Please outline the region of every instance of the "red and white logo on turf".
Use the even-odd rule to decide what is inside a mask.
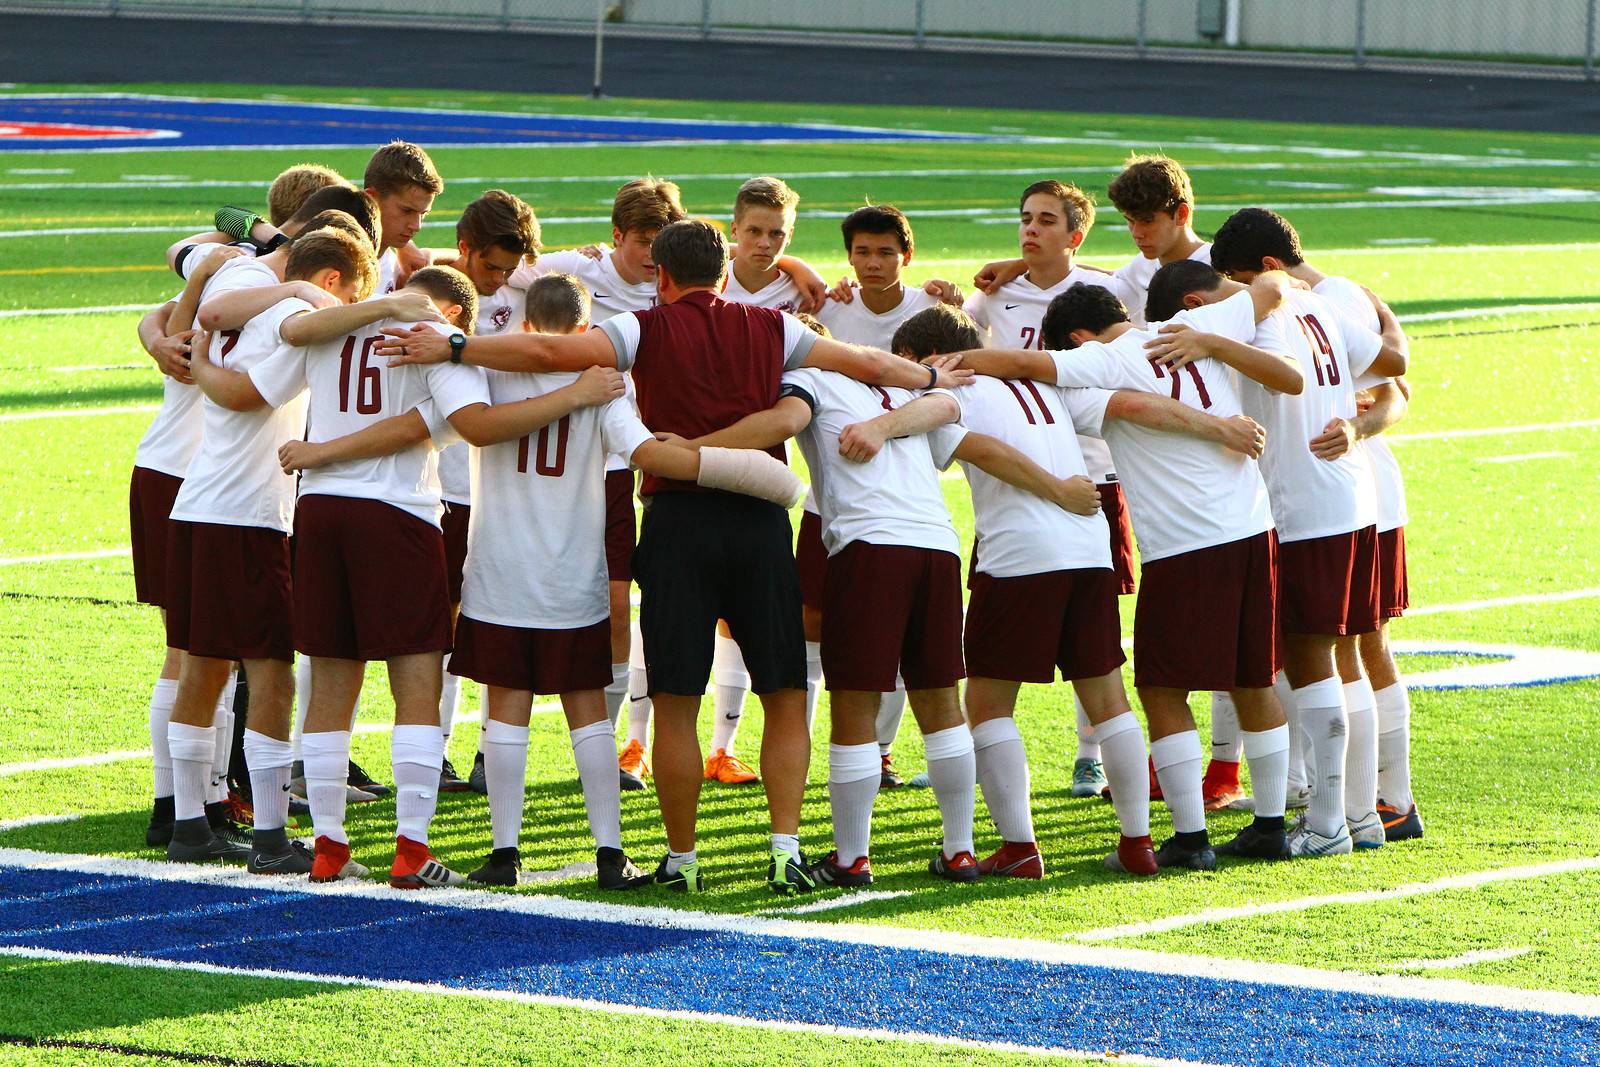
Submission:
[[[0,140],[104,139],[111,138],[137,140],[166,139],[179,136],[178,131],[117,126],[89,125],[45,122],[12,122],[0,120]]]

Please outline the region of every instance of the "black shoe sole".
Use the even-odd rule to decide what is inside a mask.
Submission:
[[[514,870],[507,872],[499,869],[482,868],[467,875],[468,880],[474,884],[494,886],[513,886],[518,884],[518,872]]]
[[[645,784],[640,777],[619,768],[619,788],[624,791],[638,791],[646,788]]]

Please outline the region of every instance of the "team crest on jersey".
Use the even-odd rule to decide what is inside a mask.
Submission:
[[[512,308],[508,305],[502,305],[494,309],[491,315],[491,321],[495,332],[501,332],[505,330],[512,317]]]

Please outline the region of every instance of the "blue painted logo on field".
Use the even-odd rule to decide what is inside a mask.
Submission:
[[[614,145],[680,143],[959,141],[994,140],[981,135],[818,124],[734,122],[386,107],[305,102],[207,99],[129,94],[0,95],[0,151],[72,150],[81,151],[171,149],[370,147],[398,138],[431,147],[456,146]]]
[[[0,869],[0,952],[35,952],[312,975],[370,983],[403,982],[459,990],[575,1000],[601,1006],[735,1017],[757,1023],[819,1025],[979,1042],[1243,1065],[1389,1063],[1593,1064],[1600,1045],[1600,1018],[1141,970],[936,951],[770,932],[613,922],[512,910],[503,899],[462,906],[460,896],[420,900],[232,884],[210,884],[73,870],[10,866]]]

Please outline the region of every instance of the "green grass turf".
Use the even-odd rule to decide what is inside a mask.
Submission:
[[[1205,137],[1255,150],[1220,148],[1173,120],[964,111],[560,100],[485,94],[276,91],[309,99],[717,118],[779,118],[986,131],[1007,127],[1094,143],[854,146],[742,148],[441,150],[434,155],[449,184],[433,218],[444,223],[491,182],[526,195],[540,210],[549,247],[605,237],[604,223],[550,223],[553,218],[603,217],[620,178],[645,171],[682,178],[690,210],[719,214],[752,168],[791,177],[807,211],[845,211],[866,196],[907,208],[918,232],[912,278],[938,274],[965,282],[982,261],[1011,254],[1015,231],[1003,221],[1018,189],[1037,174],[1061,174],[1100,194],[1128,150],[1164,146],[1194,168],[1203,231],[1241,203],[1392,202],[1405,187],[1596,188],[1600,138],[1206,122]],[[1117,830],[1109,804],[1069,799],[1071,712],[1064,685],[1025,689],[1019,714],[1033,768],[1036,818],[1050,873],[1042,884],[937,885],[921,872],[938,839],[937,811],[927,791],[884,793],[875,823],[874,864],[881,888],[915,892],[815,918],[1044,938],[1232,904],[1391,887],[1461,873],[1593,854],[1600,827],[1600,681],[1557,686],[1414,693],[1415,777],[1429,837],[1369,855],[1283,868],[1228,866],[1214,875],[1128,883],[1098,867]],[[1316,264],[1367,282],[1405,314],[1523,304],[1566,304],[1555,310],[1414,323],[1413,409],[1397,436],[1592,419],[1600,307],[1600,205],[1570,203],[1513,207],[1289,209]],[[1600,586],[1600,538],[1589,503],[1600,474],[1593,426],[1395,443],[1409,480],[1412,601],[1419,607]],[[177,233],[5,238],[8,231],[76,226],[202,226],[217,203],[257,203],[270,176],[305,153],[265,152],[0,155],[0,309],[156,303],[177,290],[159,255]],[[1593,993],[1600,918],[1580,904],[1597,885],[1593,872],[1371,904],[1327,907],[1114,942],[1118,945],[1391,973],[1405,961],[1489,948],[1530,948],[1525,956],[1441,973],[1468,980]],[[131,566],[122,557],[0,567],[0,739],[7,762],[145,747],[144,711],[161,644],[156,614],[132,602]],[[17,1033],[318,1063],[389,1046],[391,993],[86,965],[0,962],[0,997]],[[125,544],[127,470],[149,411],[89,417],[0,421],[0,558],[115,548]],[[752,1035],[719,1027],[471,1001],[417,997],[431,1046],[467,1063],[493,1055],[503,1030],[562,1053],[598,1026],[622,1057],[662,1059],[682,1042],[701,1057],[753,1062],[901,1058],[918,1064],[954,1055],[924,1046],[869,1047],[807,1035]],[[136,311],[80,316],[0,318],[0,417],[70,408],[155,405],[160,387],[133,335]],[[141,856],[149,767],[134,761],[0,777],[0,819],[80,813],[79,821],[0,832],[0,846]],[[702,858],[714,885],[695,907],[744,914],[779,904],[765,892],[760,791],[709,785],[702,802]],[[529,868],[550,870],[591,857],[562,718],[535,716],[523,853]],[[1600,649],[1600,625],[1593,599],[1412,616],[1394,626],[1395,637]],[[441,859],[470,867],[490,845],[481,797],[445,796],[433,834]],[[260,182],[248,188],[29,190],[10,186],[161,175]],[[832,278],[844,270],[834,219],[802,215],[793,249]],[[624,841],[646,862],[662,847],[652,793],[624,797]],[[352,808],[356,855],[386,862],[393,804]],[[828,839],[824,760],[815,757],[802,834],[814,852]],[[1133,253],[1109,210],[1086,244],[1087,259],[1115,266]],[[258,1052],[232,1030],[242,1020],[289,1027],[279,1046]],[[369,673],[361,721],[382,724],[390,710],[380,666]],[[382,778],[389,771],[386,734],[357,736],[356,757]],[[463,770],[476,738],[471,684],[452,751]],[[90,991],[85,1004],[132,1007],[54,1015],[60,987]],[[107,1062],[100,1053],[1,1049],[44,1062]],[[908,772],[922,767],[920,741],[908,723],[895,752]],[[964,540],[972,522],[963,484],[943,483]],[[759,751],[760,714],[747,716],[738,747],[749,758]],[[924,213],[957,208],[991,208],[997,225]],[[517,890],[596,898],[582,881]],[[365,153],[325,152],[319,158],[355,175]],[[1407,656],[1405,670],[1434,669],[1471,660]],[[991,172],[934,178],[903,173],[924,168]],[[1212,831],[1226,837],[1246,816],[1222,814]],[[640,903],[679,905],[684,898],[648,893]],[[995,836],[980,804],[979,846]],[[448,244],[447,226],[424,231],[430,243]],[[843,169],[872,177],[798,177]],[[1398,158],[1384,152],[1436,153],[1438,160]],[[267,94],[228,86],[221,96]]]

